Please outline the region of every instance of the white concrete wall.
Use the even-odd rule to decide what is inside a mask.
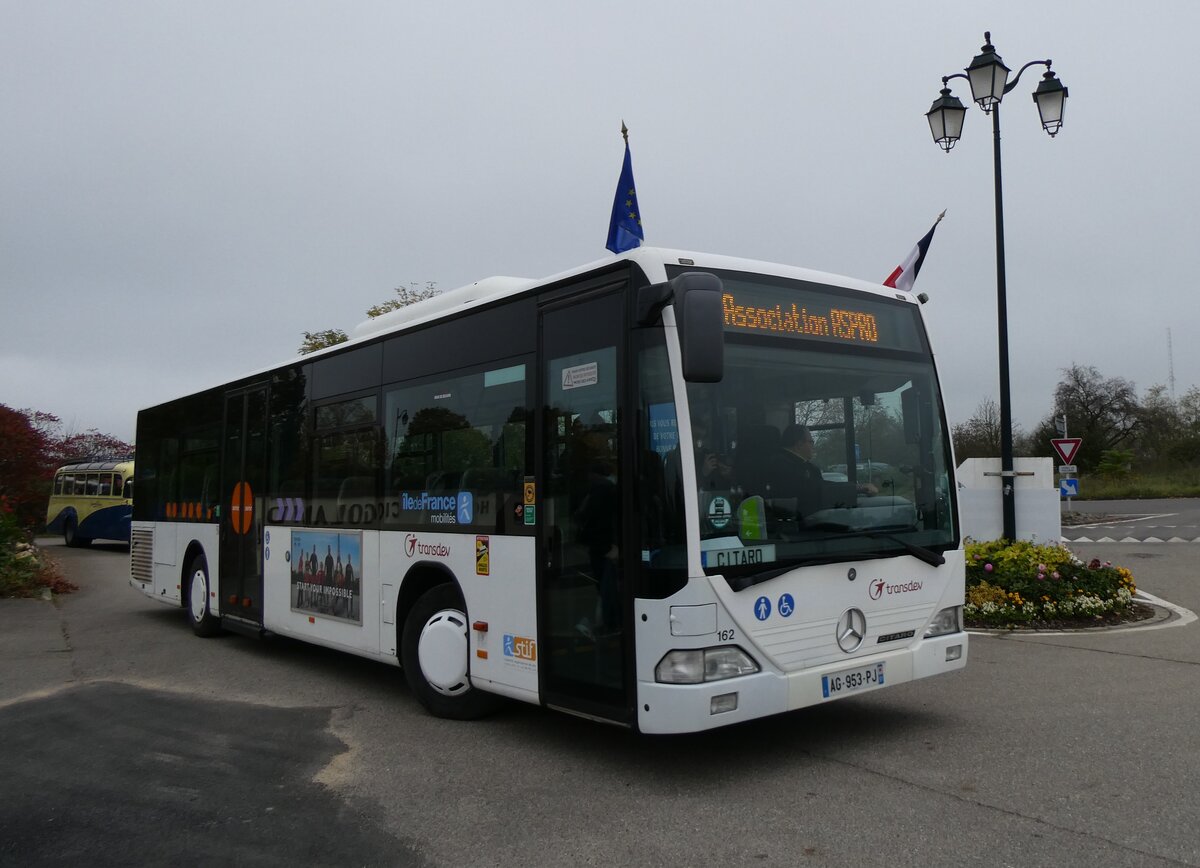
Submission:
[[[1043,543],[1057,543],[1061,538],[1061,501],[1055,478],[1053,461],[1049,458],[1014,458],[1014,471],[1029,472],[1034,475],[1015,477],[1014,504],[1017,538]],[[963,535],[977,541],[1000,539],[1003,534],[1002,479],[999,475],[1001,468],[1001,458],[966,459],[957,469],[958,499]]]

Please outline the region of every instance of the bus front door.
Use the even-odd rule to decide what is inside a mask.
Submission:
[[[265,504],[267,420],[267,388],[261,385],[226,394],[224,444],[222,460],[222,504],[220,524],[220,575],[221,613],[258,624],[262,624],[263,568],[263,532]]]
[[[631,722],[630,676],[628,672],[627,577],[623,576],[622,515],[621,429],[626,422],[619,411],[621,390],[623,295],[614,293],[542,309],[540,320],[542,363],[539,486],[540,516],[539,663],[543,696],[547,705],[625,723]]]

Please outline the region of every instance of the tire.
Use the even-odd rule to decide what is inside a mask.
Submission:
[[[92,538],[80,537],[77,532],[77,525],[74,518],[67,518],[64,523],[63,528],[63,536],[65,545],[74,548],[80,548],[89,546],[92,542]]]
[[[419,598],[406,619],[401,640],[401,661],[406,679],[415,697],[430,713],[438,717],[460,720],[477,719],[495,711],[500,705],[500,698],[472,687],[469,678],[469,623],[461,596],[455,586],[447,583],[433,587]]]
[[[210,608],[209,574],[205,556],[201,554],[194,557],[189,563],[186,574],[186,593],[184,604],[193,632],[198,636],[207,638],[217,635],[221,630],[219,617],[213,614]]]

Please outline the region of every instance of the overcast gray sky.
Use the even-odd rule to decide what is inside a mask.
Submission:
[[[924,116],[947,75],[968,65],[986,30],[1009,67],[1048,57],[1070,91],[1064,128],[1055,140],[1042,133],[1032,98],[1040,70],[1031,68],[1003,104],[1004,187],[1014,418],[1027,429],[1048,412],[1061,369],[1077,361],[1146,387],[1168,381],[1170,328],[1177,395],[1200,381],[1194,246],[1197,182],[1194,41],[1200,29],[1200,2],[1008,2],[986,13],[973,3],[651,2],[216,2],[0,0],[0,403],[55,413],[71,431],[95,428],[132,440],[137,409],[292,358],[305,330],[353,326],[397,285],[434,280],[445,290],[494,274],[540,277],[602,257],[627,122],[647,244],[777,261],[882,281],[947,208],[919,279],[952,423],[968,418],[982,399],[998,397],[991,130],[989,117],[972,107],[960,143],[948,156],[933,144]]]

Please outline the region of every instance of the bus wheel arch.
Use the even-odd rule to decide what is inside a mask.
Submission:
[[[406,576],[397,608],[401,664],[412,693],[428,711],[438,717],[465,720],[481,717],[493,711],[498,703],[498,697],[473,687],[470,682],[470,625],[462,591],[451,573],[438,567],[417,567]]]
[[[220,631],[220,619],[211,609],[211,581],[205,553],[199,544],[192,543],[183,562],[187,565],[184,572],[182,601],[194,633],[198,636],[209,637],[217,635]]]

